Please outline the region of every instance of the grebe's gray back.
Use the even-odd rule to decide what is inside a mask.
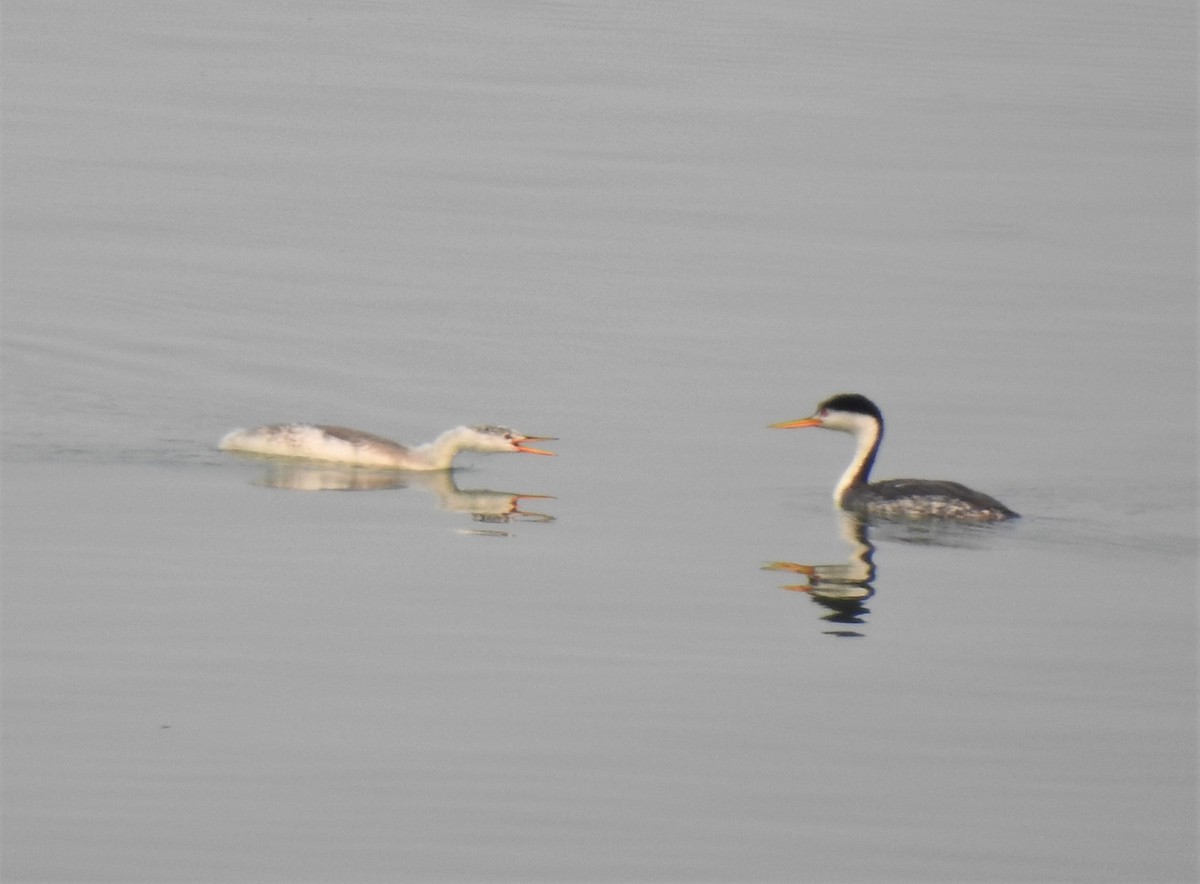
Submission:
[[[222,438],[219,444],[220,449],[256,454],[307,459],[355,466],[426,471],[448,469],[456,455],[462,451],[523,453],[553,456],[553,452],[527,446],[530,441],[551,441],[555,437],[529,436],[509,428],[495,425],[461,426],[448,430],[431,442],[411,448],[368,432],[334,425],[292,423],[267,425],[254,428],[233,430]]]
[[[834,499],[842,509],[868,517],[952,519],[960,521],[983,522],[1003,521],[1019,517],[1016,513],[994,498],[955,482],[940,480],[900,479],[870,482],[869,477],[882,441],[884,428],[882,413],[874,403],[861,394],[840,394],[823,401],[811,417],[770,425],[782,429],[817,427],[845,432],[854,436],[857,442],[855,456],[834,489]]]

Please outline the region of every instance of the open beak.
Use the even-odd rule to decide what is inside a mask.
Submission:
[[[776,423],[769,425],[770,428],[785,429],[813,427],[818,427],[823,426],[823,420],[819,417],[809,417],[795,420]]]
[[[556,441],[558,437],[548,437],[526,436],[513,442],[515,448],[517,452],[551,456],[556,456],[555,452],[540,449],[531,447],[526,447],[526,443],[532,441]]]

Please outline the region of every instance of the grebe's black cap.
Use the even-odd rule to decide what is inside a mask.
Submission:
[[[818,405],[818,413],[827,410],[853,413],[866,415],[882,421],[882,413],[874,403],[863,395],[855,393],[846,393],[832,396]]]

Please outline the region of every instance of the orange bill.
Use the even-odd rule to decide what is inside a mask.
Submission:
[[[771,424],[768,428],[786,429],[812,427],[819,427],[823,425],[823,421],[818,416]]]

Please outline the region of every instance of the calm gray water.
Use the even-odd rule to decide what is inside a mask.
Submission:
[[[1191,881],[1196,875],[1196,282],[1195,17],[1191,3],[869,3],[161,3],[7,2],[3,30],[3,876],[6,881]],[[874,579],[858,601],[783,589],[804,579],[762,565],[857,563],[828,495],[852,448],[840,434],[766,430],[844,389],[870,394],[890,418],[877,474],[953,478],[992,493],[1025,515],[1017,524],[965,531],[871,530]],[[558,438],[558,457],[474,456],[448,477],[385,477],[228,457],[214,447],[228,428],[284,419],[341,423],[416,443],[458,423],[499,422]]]

